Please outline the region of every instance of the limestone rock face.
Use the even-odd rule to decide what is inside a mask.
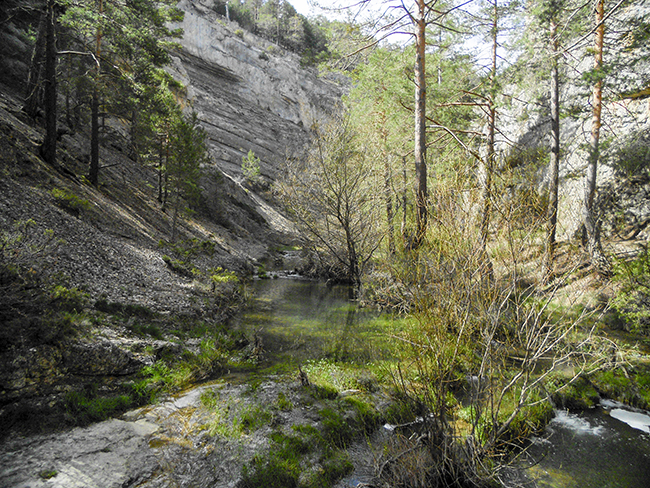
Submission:
[[[182,50],[175,56],[172,71],[175,77],[185,84],[187,101],[198,114],[203,126],[207,130],[212,157],[220,169],[232,176],[241,177],[242,158],[251,150],[261,159],[261,174],[268,178],[274,178],[286,158],[300,153],[309,140],[309,128],[334,110],[343,92],[341,85],[317,76],[316,69],[302,69],[299,56],[239,28],[238,24],[226,21],[211,10],[211,0],[182,0],[178,6],[185,11],[184,21],[176,27],[183,28]]]

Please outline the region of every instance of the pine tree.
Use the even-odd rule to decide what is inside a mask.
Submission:
[[[94,186],[98,184],[100,167],[99,160],[100,118],[109,114],[120,115],[137,124],[137,117],[134,113],[140,95],[146,86],[163,86],[160,81],[163,66],[170,61],[169,50],[175,45],[170,41],[182,34],[180,30],[172,30],[169,25],[182,19],[183,13],[175,7],[173,0],[158,2],[151,0],[142,0],[135,2],[124,0],[79,0],[70,4],[61,20],[73,39],[76,54],[82,54],[92,61],[91,114],[91,134],[89,179]]]
[[[605,18],[604,0],[597,0],[595,12],[594,67],[591,76],[594,81],[593,85],[592,100],[593,112],[587,171],[585,182],[585,192],[583,212],[583,216],[588,248],[593,266],[603,275],[609,275],[611,271],[611,266],[602,249],[599,224],[595,214],[594,205],[598,163],[600,149],[599,145],[600,139],[601,118],[603,99],[603,56],[604,48]]]

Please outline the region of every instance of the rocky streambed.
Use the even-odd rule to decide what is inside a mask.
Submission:
[[[66,432],[9,440],[0,449],[0,487],[27,487],[52,486],[69,488],[80,487],[88,488],[190,486],[211,486],[230,487],[235,486],[240,476],[242,464],[251,458],[256,449],[264,445],[264,432],[257,432],[237,438],[228,439],[209,434],[208,426],[211,420],[210,409],[201,403],[201,395],[208,391],[217,391],[234,404],[241,402],[247,386],[222,383],[218,385],[198,387],[151,407],[130,411],[119,419],[113,419],[82,428],[76,428]],[[281,388],[291,386],[268,383],[262,386],[263,395],[270,398]]]

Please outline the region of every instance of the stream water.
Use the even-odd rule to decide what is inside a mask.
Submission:
[[[255,298],[253,306],[241,318],[241,327],[260,336],[264,345],[266,365],[284,365],[292,368],[309,360],[327,358],[335,360],[370,361],[389,354],[386,330],[390,322],[380,318],[377,312],[360,310],[354,303],[348,300],[348,290],[344,287],[330,287],[318,282],[289,279],[258,280],[254,285]],[[599,407],[579,414],[558,411],[555,418],[548,427],[546,436],[533,440],[520,472],[528,480],[524,485],[545,488],[650,488],[650,417],[647,412],[636,411],[616,402],[603,401]]]
[[[546,437],[535,439],[529,451],[529,468],[525,470],[527,476],[536,481],[538,487],[551,488],[646,488],[650,485],[650,417],[647,412],[636,411],[619,403],[604,400],[599,407],[578,414],[558,411],[548,427]]]
[[[241,316],[241,327],[249,334],[253,333],[261,337],[264,350],[265,364],[280,367],[284,365],[293,367],[306,361],[322,359],[365,361],[376,359],[382,339],[383,328],[377,320],[379,312],[359,308],[356,303],[349,300],[349,288],[344,286],[330,286],[314,281],[282,278],[255,281],[253,285],[255,297],[252,306]]]

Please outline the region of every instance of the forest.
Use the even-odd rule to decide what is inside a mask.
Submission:
[[[229,487],[330,487],[356,471],[349,449],[356,442],[372,446],[375,461],[372,480],[355,486],[399,487],[593,486],[520,476],[522,458],[560,412],[589,412],[615,400],[639,413],[650,411],[650,255],[647,246],[650,184],[650,3],[644,0],[467,0],[373,0],[314,2],[321,14],[305,17],[286,0],[176,1],[172,0],[5,0],[0,8],[0,26],[11,26],[31,53],[22,72],[2,78],[2,203],[0,207],[0,351],[6,378],[0,398],[0,424],[25,436],[102,422],[238,372],[254,394],[280,388],[270,409],[224,393],[236,380],[217,390],[201,390],[202,427],[214,442],[204,459],[225,446],[265,431],[264,451],[245,455]],[[219,166],[214,134],[195,89],[181,81],[178,59],[190,59],[182,43],[184,19],[197,12],[224,27],[238,44],[263,43],[247,63],[272,67],[279,57],[297,59],[296,74],[336,82],[344,95],[321,116],[295,129],[307,135],[275,162],[238,142],[235,176]],[[346,315],[371,314],[373,319],[339,339],[352,349],[335,345],[320,357],[271,359],[287,351],[262,327],[239,331],[260,281],[284,281],[278,263],[292,252],[301,257],[292,273],[345,292]],[[108,239],[146,250],[175,281],[166,306],[134,301],[154,273],[162,290],[160,271],[131,264],[124,282],[115,263],[81,280],[66,262],[65,246],[89,247],[44,211],[41,216],[8,208],[33,205],[37,194],[85,229],[78,233],[108,232]],[[113,335],[138,338],[106,381],[78,379],[86,373],[66,353]],[[30,350],[44,351],[50,373],[19,373]],[[209,73],[236,88],[248,74],[221,65]],[[260,201],[287,220],[292,231],[271,231]],[[313,409],[313,424],[277,419],[299,408]],[[383,424],[396,432],[389,442],[376,440]],[[40,481],[56,480],[61,468],[40,471]],[[265,248],[258,257],[240,258],[255,246]]]

